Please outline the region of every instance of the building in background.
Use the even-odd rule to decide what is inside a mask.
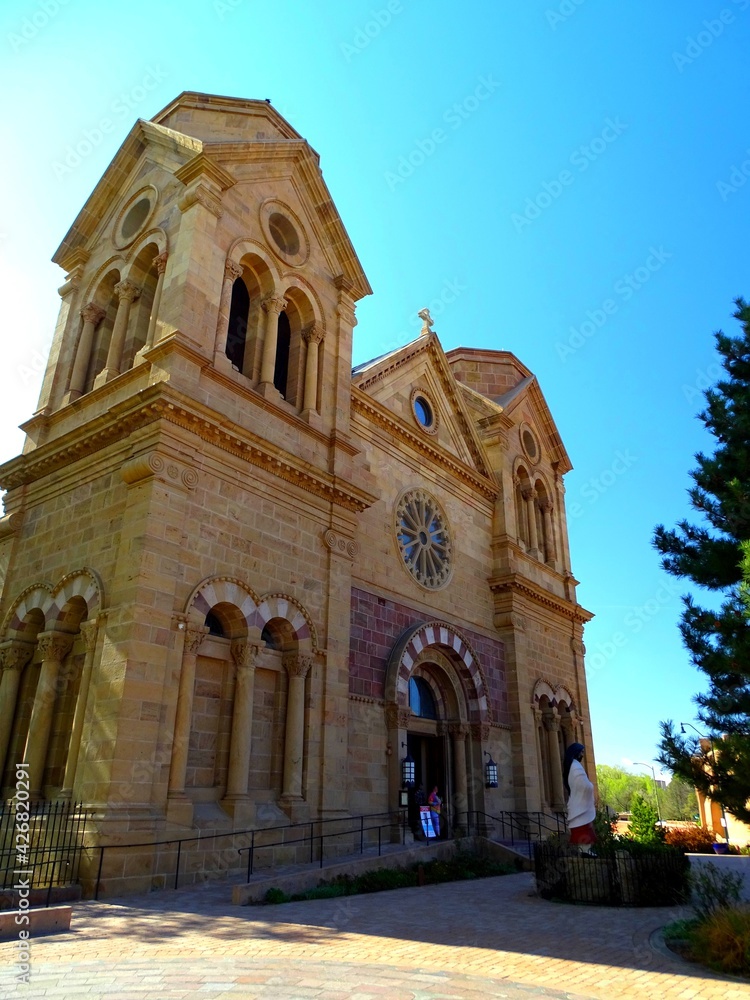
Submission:
[[[535,376],[511,353],[463,348],[444,352],[425,310],[421,336],[351,371],[356,302],[372,291],[322,177],[316,152],[267,102],[184,93],[153,119],[136,123],[53,257],[68,275],[37,412],[24,425],[25,451],[0,469],[6,512],[0,523],[1,609],[0,756],[4,795],[10,794],[17,761],[28,761],[32,796],[78,800],[95,811],[100,842],[276,824],[399,810],[403,757],[414,760],[416,783],[442,790],[447,829],[462,829],[470,812],[563,810],[561,757],[568,742],[584,742],[588,772],[595,779],[581,633],[590,615],[577,603],[566,529],[563,476],[572,468]],[[498,762],[498,787],[486,787],[488,758]],[[110,871],[110,892],[127,887]]]

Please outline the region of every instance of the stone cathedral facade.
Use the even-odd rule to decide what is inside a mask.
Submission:
[[[571,465],[536,379],[517,357],[503,350],[443,349],[425,310],[422,334],[413,342],[351,370],[356,302],[372,291],[322,177],[316,152],[267,102],[184,93],[152,120],[135,124],[53,257],[68,275],[38,408],[26,423],[24,452],[0,468],[6,511],[0,522],[0,760],[4,797],[11,795],[16,762],[27,760],[34,797],[73,799],[96,811],[99,838],[232,828],[398,810],[403,757],[414,759],[417,783],[441,786],[453,829],[461,829],[468,811],[562,809],[561,757],[568,742],[584,742],[594,774],[581,632],[590,615],[577,602],[568,546],[563,479]],[[491,755],[499,766],[498,788],[487,788],[485,765]]]

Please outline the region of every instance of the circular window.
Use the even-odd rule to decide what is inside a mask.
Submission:
[[[451,572],[451,541],[444,514],[436,500],[423,490],[412,490],[404,494],[397,505],[396,514],[396,537],[404,565],[416,581],[425,588],[438,589],[447,583]]]
[[[435,434],[438,422],[436,413],[432,404],[427,397],[422,388],[416,388],[412,390],[410,401],[413,415],[422,430],[430,434]]]
[[[271,235],[277,247],[285,254],[289,256],[294,256],[298,254],[300,246],[298,235],[293,225],[285,216],[277,212],[275,212],[270,215],[268,222]]]
[[[151,184],[137,192],[124,204],[117,217],[113,231],[113,241],[116,246],[121,249],[132,243],[139,234],[143,231],[152,215],[158,199],[157,189]]]
[[[540,457],[539,447],[535,435],[528,427],[523,427],[521,433],[521,440],[522,446],[528,458],[535,463]]]
[[[302,266],[308,259],[310,248],[303,224],[297,215],[288,205],[274,199],[269,199],[260,206],[260,223],[268,245],[273,252],[288,264],[297,267]]]
[[[418,421],[423,427],[428,428],[432,425],[434,419],[430,405],[424,397],[419,396],[414,399],[413,408]]]
[[[150,205],[149,199],[144,197],[129,209],[123,221],[121,229],[122,235],[126,238],[134,236],[141,228],[148,216]]]

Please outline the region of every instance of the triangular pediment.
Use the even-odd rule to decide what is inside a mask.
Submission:
[[[149,121],[138,120],[131,130],[52,259],[65,268],[110,223],[139,178],[154,162],[186,186],[203,174],[219,193],[232,189],[225,199],[226,208],[241,217],[245,216],[248,186],[254,186],[254,202],[258,191],[280,197],[300,218],[306,237],[320,249],[330,273],[339,278],[355,302],[372,291],[321,173],[318,154],[268,102],[220,97],[186,91]]]
[[[353,386],[365,394],[380,408],[415,442],[423,442],[470,469],[479,476],[492,480],[492,473],[485,450],[462,397],[461,389],[451,371],[437,336],[430,332],[405,346],[357,367],[353,372]],[[425,402],[429,413],[429,426],[423,422]]]
[[[202,146],[198,140],[145,120],[138,119],[86,202],[52,258],[54,262],[67,269],[69,259],[84,248],[101,229],[109,224],[113,215],[117,212],[147,161],[162,166],[167,174],[173,174],[201,153]]]

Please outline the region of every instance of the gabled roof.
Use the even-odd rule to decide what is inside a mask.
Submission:
[[[54,261],[64,267],[71,253],[85,245],[116,201],[146,152],[173,172],[198,156],[230,175],[236,162],[291,163],[301,198],[307,203],[313,224],[323,247],[335,256],[336,264],[355,301],[373,292],[320,171],[318,154],[268,102],[216,96],[186,91],[171,102],[150,121],[137,120],[53,257]]]
[[[476,474],[494,482],[493,473],[480,437],[469,414],[462,396],[461,389],[452,372],[438,338],[433,331],[399,348],[357,366],[352,372],[352,386],[364,393],[372,394],[375,386],[395,380],[400,370],[412,365],[422,356],[428,361],[447,406],[452,410],[452,423],[462,441],[466,459],[473,467]]]

